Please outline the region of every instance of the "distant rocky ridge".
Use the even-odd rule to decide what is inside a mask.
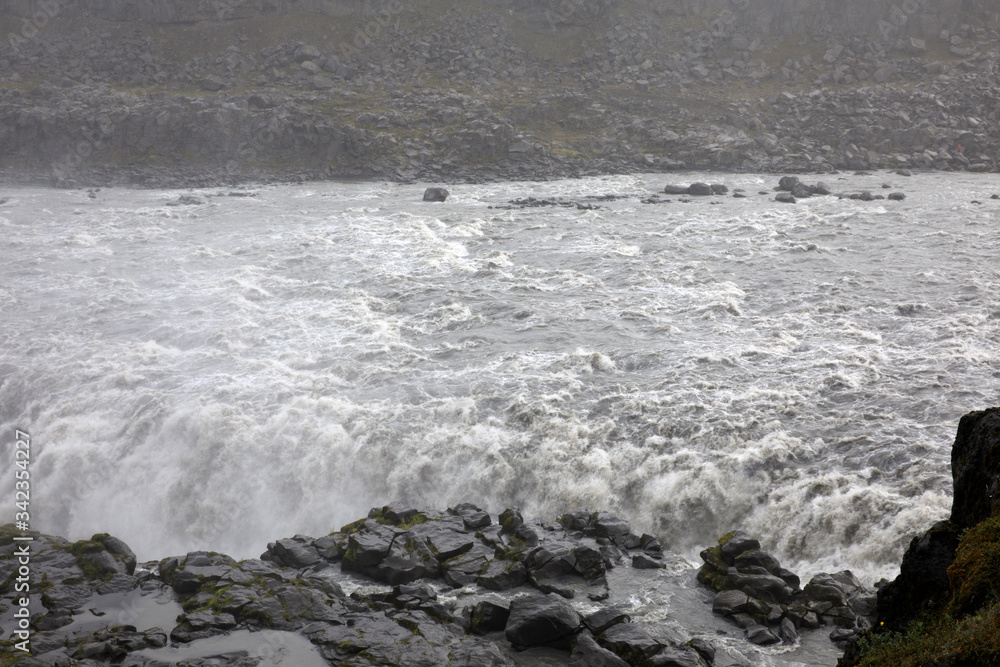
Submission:
[[[566,24],[605,16],[615,8],[631,5],[650,9],[660,15],[679,17],[694,16],[710,20],[719,17],[745,31],[759,35],[834,34],[844,36],[868,36],[879,22],[885,22],[896,32],[915,37],[934,38],[943,30],[956,31],[962,24],[995,28],[1000,26],[1000,12],[987,0],[914,0],[908,3],[891,0],[657,0],[591,0],[568,3],[564,0],[494,0],[491,4],[520,12],[547,13]],[[185,23],[219,19],[232,20],[262,16],[276,16],[305,11],[327,15],[342,16],[364,12],[367,7],[387,8],[393,5],[392,0],[374,3],[366,0],[160,0],[86,0],[70,3],[66,0],[0,0],[0,10],[28,19],[60,2],[76,15],[88,15],[114,22],[144,21],[162,24]]]
[[[337,178],[467,181],[683,169],[794,172],[894,168],[995,171],[1000,167],[1000,38],[995,8],[973,0],[893,4],[807,0],[533,2],[510,0],[447,3],[344,0],[173,0],[162,3],[104,0],[79,3],[0,0],[0,179],[75,185],[208,185],[246,181]]]

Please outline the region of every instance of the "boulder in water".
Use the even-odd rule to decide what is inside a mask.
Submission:
[[[800,178],[793,176],[785,176],[780,179],[778,189],[784,191],[791,192],[794,188],[794,187],[800,183]]]
[[[442,202],[446,201],[450,193],[447,189],[438,187],[432,187],[425,190],[423,197],[423,201],[428,202]]]

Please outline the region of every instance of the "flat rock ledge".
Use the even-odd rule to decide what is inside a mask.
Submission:
[[[16,634],[3,638],[2,651],[20,665],[258,665],[268,646],[301,644],[298,664],[377,665],[515,665],[517,652],[540,648],[572,665],[713,667],[717,650],[710,637],[682,638],[676,630],[632,621],[626,611],[609,603],[608,571],[619,566],[651,571],[664,568],[663,547],[654,536],[634,534],[628,522],[609,513],[580,511],[565,514],[556,521],[526,521],[516,508],[493,516],[472,504],[462,504],[444,511],[420,510],[396,504],[374,509],[367,516],[319,539],[300,535],[271,542],[260,558],[237,561],[221,553],[199,551],[140,565],[125,542],[104,534],[77,542],[31,532],[29,654],[18,655]],[[784,571],[745,534],[733,532],[708,551],[699,579],[715,591],[714,609],[747,629],[748,640],[761,644],[797,641],[798,630],[832,622],[840,632],[853,632],[866,622],[870,597],[849,573],[817,577],[801,592],[796,575]],[[11,525],[0,528],[0,620],[15,622],[23,592],[16,592],[20,532]],[[157,607],[168,611],[162,627],[150,627],[144,613]],[[465,605],[438,593],[464,588]],[[196,650],[213,640],[214,651]]]

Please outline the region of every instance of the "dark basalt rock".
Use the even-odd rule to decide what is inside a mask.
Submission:
[[[399,536],[392,544],[387,555],[373,569],[369,568],[364,571],[380,581],[392,585],[405,584],[425,578],[438,578],[440,571],[440,566],[434,554],[425,542],[414,535],[409,534],[404,536]],[[345,566],[347,561],[345,556]]]
[[[491,525],[492,520],[489,514],[474,504],[468,503],[458,504],[455,508],[448,509],[449,514],[452,514],[461,518],[466,528],[470,530],[476,530]]]
[[[812,196],[814,191],[813,188],[803,183],[798,183],[792,188],[791,193],[794,198],[808,198]]]
[[[446,201],[450,193],[447,189],[435,187],[425,189],[423,197],[423,201],[428,202],[442,202]]]
[[[780,179],[778,187],[781,191],[792,192],[796,185],[800,184],[800,179],[795,176],[785,176]]]
[[[663,191],[665,194],[672,195],[685,195],[690,194],[690,186],[666,185]]]
[[[951,590],[947,568],[954,562],[960,533],[994,515],[999,505],[1000,475],[1000,407],[971,413],[961,417],[952,451],[952,472],[954,487],[954,498],[950,520],[936,523],[928,532],[913,539],[904,555],[899,576],[878,592],[877,617],[888,630],[900,631],[923,610],[947,600]]]
[[[646,554],[637,554],[632,556],[632,567],[638,569],[660,569],[664,567],[664,564],[660,561],[653,558]]]
[[[606,513],[600,512],[595,515],[593,522],[594,529],[596,537],[603,537],[609,539],[618,546],[622,547],[626,537],[630,534],[631,530],[629,522],[619,517]]]
[[[614,653],[599,645],[590,633],[583,632],[578,635],[574,644],[569,664],[573,667],[628,667],[630,664]]]
[[[816,628],[825,622],[848,630],[847,636],[852,636],[870,627],[874,606],[874,596],[849,572],[816,575],[803,590],[799,590],[799,578],[793,573],[781,567],[776,558],[761,550],[757,540],[739,530],[722,537],[717,546],[703,551],[701,555],[704,562],[697,576],[698,581],[718,592],[713,601],[713,612],[729,618],[746,630],[748,641],[765,645],[786,641],[795,642],[799,628]]]
[[[582,629],[582,619],[572,606],[561,597],[553,594],[543,596],[534,595],[515,598],[511,603],[510,616],[505,629],[505,636],[516,649],[544,645],[569,647],[568,639]]]
[[[791,204],[797,203],[796,198],[789,192],[779,192],[775,197],[774,201],[782,203]]]
[[[525,584],[528,580],[528,573],[523,563],[495,559],[490,562],[485,572],[477,578],[476,583],[483,588],[496,591],[505,591]]]
[[[496,631],[503,631],[507,626],[510,616],[510,608],[488,601],[481,601],[473,609],[471,613],[471,628],[474,633],[479,634],[483,634]]]
[[[697,182],[692,184],[689,189],[688,194],[695,196],[709,196],[714,194],[712,186],[706,183]]]
[[[1000,508],[1000,407],[967,414],[961,418],[953,447],[951,460],[954,489],[954,497],[951,516],[951,523],[960,530],[971,527],[996,514]]]
[[[653,657],[666,648],[667,644],[655,638],[639,625],[630,623],[620,623],[612,626],[597,637],[598,642],[603,646],[624,659],[630,664],[640,664],[651,661]]]
[[[610,607],[601,609],[587,616],[583,619],[584,623],[591,632],[595,635],[599,635],[606,630],[614,625],[630,622],[631,618],[628,614],[614,607]]]
[[[375,567],[388,557],[393,542],[398,532],[371,519],[367,519],[356,531],[348,536],[346,549],[342,561],[342,568],[346,571],[356,571],[364,573],[373,572]]]
[[[292,538],[279,540],[273,543],[268,544],[268,552],[273,562],[286,567],[306,568],[320,562],[321,558],[317,548],[312,544],[313,539],[303,536],[296,536]]]

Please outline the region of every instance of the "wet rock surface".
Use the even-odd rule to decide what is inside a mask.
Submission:
[[[674,665],[700,667],[712,665],[716,648],[710,637],[684,638],[668,625],[634,623],[627,612],[609,601],[611,569],[662,570],[666,558],[655,536],[634,534],[627,520],[604,512],[573,511],[552,522],[528,520],[515,508],[494,516],[469,503],[444,511],[422,510],[396,505],[373,509],[368,516],[319,539],[299,534],[270,543],[260,558],[237,561],[223,554],[201,551],[139,565],[125,543],[105,534],[77,543],[34,533],[30,581],[31,615],[26,624],[34,657],[23,664],[119,664],[150,666],[164,664],[160,650],[183,651],[196,664],[237,665],[263,641],[289,643],[292,636],[303,638],[302,664],[469,665],[513,665],[519,651],[546,650],[567,665]],[[741,586],[756,597],[732,588],[716,596],[716,612],[754,617],[746,634],[760,644],[796,641],[795,611],[776,619],[770,606],[795,602],[798,580],[741,535],[718,546],[720,557],[739,565],[723,575],[727,585]],[[14,613],[17,530],[7,525],[0,534],[0,575],[4,575],[0,614]],[[856,596],[847,579],[835,577],[810,583],[826,606],[816,618],[832,618]],[[198,658],[200,645],[225,640],[232,650],[215,649]],[[458,589],[470,597],[467,605],[443,594]],[[759,573],[769,567],[782,576]]]
[[[833,574],[819,573],[800,589],[799,577],[781,566],[775,558],[761,549],[758,541],[742,531],[735,531],[720,538],[718,545],[703,551],[701,555],[704,562],[698,573],[698,581],[717,592],[713,602],[713,612],[729,618],[745,630],[747,639],[760,646],[784,643],[794,644],[803,630],[832,626],[831,639],[841,644],[871,627],[875,609],[875,591],[866,587],[848,570]]]

